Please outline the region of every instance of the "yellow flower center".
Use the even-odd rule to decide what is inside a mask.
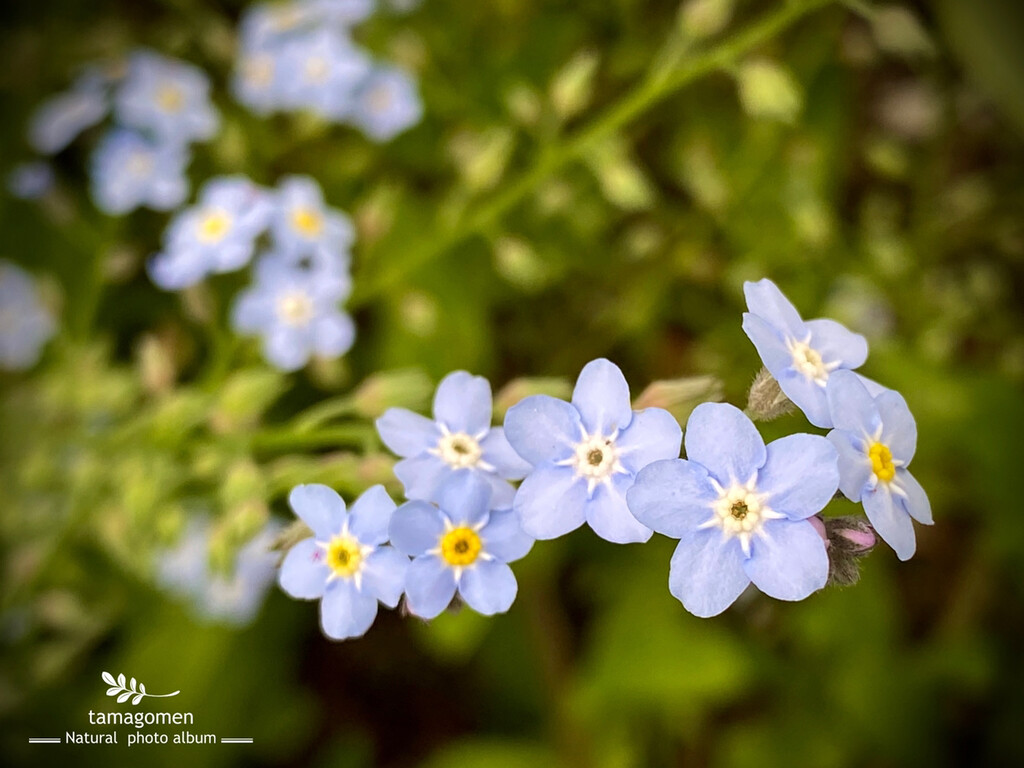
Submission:
[[[329,73],[329,69],[328,62],[322,57],[316,56],[306,60],[305,71],[308,82],[319,83],[325,82]]]
[[[323,224],[321,215],[317,212],[308,208],[301,207],[293,210],[291,216],[291,222],[294,228],[306,237],[315,237],[319,235],[322,229]]]
[[[280,298],[277,303],[277,312],[282,321],[292,326],[301,326],[307,324],[313,317],[313,304],[309,297],[301,291],[293,291]]]
[[[475,562],[482,549],[482,543],[479,534],[467,526],[460,526],[449,531],[442,536],[440,547],[442,557],[449,565],[458,567],[471,565]]]
[[[327,564],[336,576],[348,578],[352,576],[359,570],[363,557],[359,541],[350,535],[340,535],[332,538],[327,546]]]
[[[895,467],[889,447],[883,443],[875,442],[868,448],[868,456],[871,462],[872,468],[875,475],[880,481],[887,482],[891,481],[895,475]]]
[[[377,87],[372,90],[369,96],[369,104],[371,111],[378,113],[382,113],[389,110],[393,102],[391,91],[385,87]]]
[[[227,233],[231,226],[231,217],[226,213],[218,208],[207,212],[203,216],[199,224],[199,228],[198,236],[201,241],[207,243],[213,243],[222,239]]]
[[[262,88],[270,85],[273,78],[274,66],[274,61],[269,55],[256,55],[246,59],[243,66],[244,76],[249,82],[258,87]]]
[[[167,112],[179,112],[183,106],[184,98],[182,91],[176,85],[166,84],[158,90],[156,99],[160,108]]]

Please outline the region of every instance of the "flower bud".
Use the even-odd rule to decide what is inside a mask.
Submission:
[[[353,394],[353,408],[358,415],[371,419],[377,418],[389,408],[394,407],[406,408],[417,412],[423,410],[429,403],[433,385],[429,378],[421,369],[403,369],[377,373],[366,378]]]
[[[854,584],[859,580],[860,574],[859,560],[870,552],[877,542],[877,537],[873,529],[866,520],[852,515],[824,519],[824,527],[827,537],[827,546],[829,558],[829,570],[828,585],[849,586]]]
[[[715,376],[695,376],[666,380],[658,380],[653,382],[634,400],[633,407],[638,410],[653,407],[663,408],[668,411],[681,423],[685,423],[694,408],[704,402],[720,402],[723,398],[723,385]]]
[[[793,411],[795,406],[782,391],[778,383],[766,368],[762,367],[756,376],[750,388],[746,410],[751,419],[755,421],[769,421]]]
[[[494,414],[496,419],[501,420],[509,408],[528,396],[542,394],[561,399],[570,399],[572,388],[567,380],[559,377],[537,377],[527,378],[523,377],[510,381],[498,392],[494,400]]]
[[[716,35],[726,27],[732,16],[734,5],[734,0],[689,0],[680,8],[680,22],[683,34],[695,40],[699,40]]]
[[[769,60],[753,60],[741,65],[738,74],[739,96],[744,109],[750,116],[776,120],[789,124],[793,123],[801,110],[803,98],[799,85],[785,68]]]

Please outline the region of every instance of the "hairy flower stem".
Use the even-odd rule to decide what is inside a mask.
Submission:
[[[502,186],[502,190],[464,216],[452,227],[422,239],[423,246],[411,252],[391,268],[358,281],[348,306],[355,309],[399,283],[405,276],[432,261],[471,235],[485,231],[548,178],[573,161],[583,156],[596,145],[678,90],[707,74],[727,67],[753,49],[779,34],[809,13],[834,0],[792,0],[764,18],[737,33],[724,43],[673,68],[653,67],[641,83],[592,122],[564,141],[553,145],[538,158],[532,166],[516,179]]]

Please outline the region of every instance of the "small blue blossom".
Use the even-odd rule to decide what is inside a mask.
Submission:
[[[457,591],[465,603],[482,615],[502,614],[511,607],[517,592],[517,582],[507,563],[525,556],[532,546],[532,539],[523,533],[512,510],[491,510],[491,485],[470,471],[452,474],[442,485],[438,494],[438,506],[422,501],[410,501],[398,508],[392,519],[389,531],[392,543],[403,553],[414,558],[406,578],[406,606],[411,613],[425,619],[435,618],[450,604]]]
[[[84,130],[101,122],[108,113],[110,106],[105,81],[90,71],[79,77],[69,91],[55,95],[44,102],[36,109],[29,123],[28,136],[30,145],[39,152],[48,155],[61,151]]]
[[[376,0],[298,0],[300,5],[311,10],[321,20],[326,23],[342,29],[346,29],[368,18],[375,11]]]
[[[402,483],[408,498],[436,502],[442,484],[454,474],[473,474],[489,483],[492,489],[491,506],[497,508],[510,508],[516,489],[507,481],[522,479],[531,467],[519,457],[508,443],[502,427],[492,427],[492,397],[490,385],[485,378],[458,371],[447,375],[438,386],[433,403],[434,421],[403,408],[389,408],[375,423],[385,445],[404,459],[395,465],[395,474]]]
[[[171,59],[147,50],[140,50],[130,55],[128,73],[115,95],[115,110],[118,120],[124,125],[149,133],[158,141],[182,144],[211,138],[219,127],[219,116],[209,99],[210,80],[201,69],[177,60]]]
[[[257,334],[263,337],[263,352],[266,359],[281,370],[290,371],[300,369],[314,355],[327,358],[335,358],[347,352],[355,339],[355,327],[350,317],[338,307],[351,288],[347,276],[324,274],[318,271],[294,265],[280,255],[268,254],[261,258],[255,271],[255,283],[239,295],[233,308],[232,322],[236,329],[245,334]]]
[[[314,484],[294,487],[288,500],[295,514],[312,529],[313,536],[297,543],[288,552],[281,566],[279,581],[281,588],[292,597],[309,600],[320,599],[320,626],[328,636],[337,640],[360,637],[369,629],[377,615],[379,602],[390,608],[396,607],[404,590],[409,559],[387,543],[395,504],[381,485],[372,486],[354,502],[350,511],[336,491],[324,485]]]
[[[369,56],[343,34],[328,28],[317,28],[298,37],[290,38],[284,43],[281,56],[283,69],[287,84],[284,106],[290,109],[308,109],[330,120],[341,121],[350,115],[356,90],[370,73],[372,65]]]
[[[868,346],[864,337],[848,330],[840,324],[829,319],[803,321],[795,308],[772,281],[763,279],[757,282],[745,282],[744,289],[749,312],[743,314],[743,328],[757,350],[765,366],[775,379],[786,396],[803,411],[811,423],[819,427],[828,428],[832,426],[825,391],[829,376],[838,369],[855,369],[863,364],[868,354]]]
[[[55,177],[52,166],[44,161],[34,161],[17,165],[9,174],[7,180],[8,191],[15,197],[24,200],[37,200],[43,197],[53,189]]]
[[[287,102],[288,76],[285,57],[286,49],[279,41],[275,40],[259,47],[243,48],[239,51],[231,86],[237,100],[257,114],[265,116],[285,107]]]
[[[290,176],[279,182],[272,225],[275,242],[284,251],[305,255],[319,246],[330,252],[346,252],[354,240],[354,229],[348,217],[342,213],[325,205],[320,187],[313,178],[305,176]]]
[[[423,111],[415,81],[402,70],[396,67],[382,67],[374,70],[362,84],[355,98],[355,105],[351,117],[352,122],[374,140],[380,142],[389,140],[421,120]]]
[[[211,525],[208,519],[192,520],[176,547],[162,554],[157,561],[156,580],[164,589],[189,601],[193,610],[201,619],[240,626],[248,624],[254,619],[275,576],[277,556],[270,548],[279,530],[278,524],[269,523],[261,532],[239,549],[230,574],[214,573],[210,567],[209,548]]]
[[[252,258],[256,240],[269,224],[273,209],[272,199],[269,193],[242,176],[212,178],[203,187],[197,204],[178,213],[164,233],[164,250],[150,261],[149,271],[154,283],[166,290],[176,290],[196,284],[209,274],[234,271],[244,267]]]
[[[19,370],[30,368],[38,361],[43,347],[56,331],[56,324],[51,314],[42,304],[35,283],[30,274],[8,261],[0,259],[0,369]]]
[[[916,423],[903,397],[895,391],[887,390],[874,396],[858,375],[840,371],[831,377],[827,391],[832,420],[835,427],[827,436],[839,453],[840,489],[851,501],[862,503],[869,521],[878,533],[894,550],[901,561],[911,558],[917,548],[912,518],[925,525],[933,524],[930,502],[923,488],[907,469],[916,450],[917,434]]]
[[[685,433],[686,459],[658,461],[640,471],[634,486],[626,493],[630,509],[637,519],[660,533],[680,540],[670,563],[669,589],[692,614],[703,617],[715,616],[730,606],[751,582],[767,595],[784,600],[801,600],[825,585],[830,567],[824,541],[809,519],[829,502],[839,485],[836,451],[824,437],[806,434],[789,435],[766,446],[753,424],[740,410],[729,404],[704,403],[692,411]]]
[[[182,203],[188,192],[188,182],[184,174],[188,158],[183,148],[175,144],[154,144],[136,132],[122,129],[116,129],[107,133],[93,154],[91,171],[92,197],[101,210],[112,215],[121,215],[141,206],[160,211],[173,209]]]
[[[527,397],[508,411],[505,421],[505,433],[514,450],[533,467],[515,495],[514,506],[524,531],[537,539],[551,539],[566,534],[587,522],[599,537],[616,543],[643,542],[653,533],[630,513],[624,496],[640,470],[652,461],[678,457],[682,430],[669,412],[659,408],[632,411],[628,386],[620,369],[605,358],[588,362],[579,375],[570,403],[543,394]]]

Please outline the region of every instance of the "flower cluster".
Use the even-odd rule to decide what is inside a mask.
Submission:
[[[5,260],[0,260],[0,369],[17,370],[29,368],[38,361],[43,347],[56,331],[56,324],[52,315],[41,301],[37,288],[31,276],[15,264]]]
[[[85,130],[99,124],[110,114],[114,125],[101,137],[91,159],[91,195],[99,208],[110,215],[122,215],[142,206],[162,211],[176,208],[189,193],[185,172],[190,160],[189,144],[211,138],[219,127],[219,115],[209,100],[209,79],[201,69],[143,48],[130,53],[125,62],[110,66],[88,66],[68,90],[49,99],[35,111],[29,126],[29,142],[39,153],[51,155],[61,151]]]
[[[212,178],[204,186],[195,205],[179,212],[164,232],[164,249],[149,262],[149,273],[155,284],[166,290],[178,290],[194,285],[212,274],[239,270],[249,264],[265,239],[268,245],[255,262],[255,283],[237,296],[232,317],[233,325],[240,333],[261,336],[265,358],[281,370],[296,370],[306,364],[311,356],[338,357],[350,349],[355,337],[354,323],[339,307],[350,292],[349,251],[355,232],[346,215],[325,205],[321,190],[312,178],[295,176],[283,179],[275,190],[264,189],[242,176]]]
[[[239,32],[240,44],[232,88],[238,100],[258,114],[286,111],[308,110],[331,122],[350,123],[376,141],[386,141],[420,121],[423,112],[415,81],[401,68],[377,64],[368,53],[351,39],[350,28],[370,16],[374,9],[374,0],[295,0],[284,4],[261,4],[254,6],[243,15]]]

